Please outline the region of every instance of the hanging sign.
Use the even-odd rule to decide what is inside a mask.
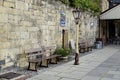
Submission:
[[[60,25],[63,27],[65,27],[65,13],[66,12],[62,11],[60,13]]]
[[[92,29],[94,26],[94,22],[90,22],[90,28]]]

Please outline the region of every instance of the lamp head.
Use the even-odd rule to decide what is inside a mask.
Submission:
[[[81,16],[81,13],[79,9],[77,7],[76,9],[72,11],[73,15],[74,18],[77,24],[78,24],[79,20]]]

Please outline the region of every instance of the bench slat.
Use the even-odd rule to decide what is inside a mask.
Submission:
[[[28,70],[33,70],[37,71],[37,64],[40,63],[42,67],[42,65],[42,63],[45,64],[43,62],[45,61],[46,62],[45,65],[43,65],[44,66],[47,66],[48,67],[49,60],[51,63],[57,63],[57,57],[59,57],[59,55],[53,55],[55,48],[56,47],[40,47],[42,48],[37,48],[25,50],[26,58],[28,58],[29,65],[28,66]],[[33,63],[34,65],[33,69],[31,69],[32,65]],[[55,62],[53,60],[54,58]],[[49,54],[48,56],[46,55]]]

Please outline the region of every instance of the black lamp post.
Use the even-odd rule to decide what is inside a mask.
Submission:
[[[76,26],[76,47],[75,60],[74,65],[79,65],[79,55],[78,42],[79,31],[77,30],[79,30],[79,26],[78,26],[81,15],[81,14],[80,10],[76,8],[76,10],[73,10],[73,15],[75,20]]]

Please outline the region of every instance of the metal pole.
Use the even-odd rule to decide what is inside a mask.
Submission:
[[[76,25],[76,47],[75,60],[74,65],[79,65],[79,57],[78,44],[78,40],[79,30],[78,32],[79,27],[77,23]]]

